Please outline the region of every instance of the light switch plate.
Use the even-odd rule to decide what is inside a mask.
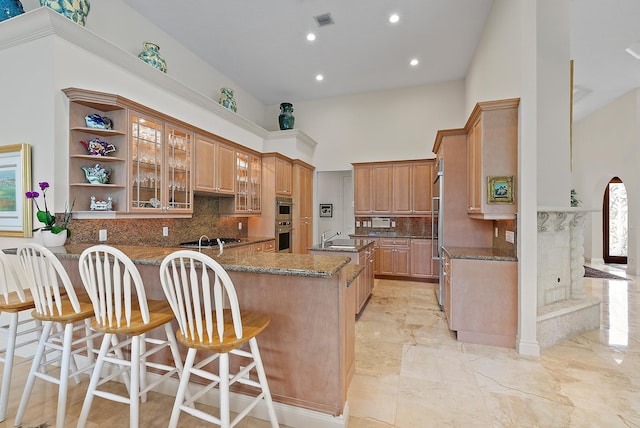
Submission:
[[[506,231],[505,233],[505,237],[506,241],[510,243],[514,243],[514,232],[512,231]]]
[[[107,230],[103,229],[101,230],[99,230],[99,241],[106,241],[107,239]]]

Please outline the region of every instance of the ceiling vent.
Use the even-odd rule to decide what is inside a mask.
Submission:
[[[314,16],[314,18],[318,26],[321,27],[329,25],[336,24],[335,23],[330,13]]]

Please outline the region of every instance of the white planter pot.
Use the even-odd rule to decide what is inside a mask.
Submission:
[[[40,237],[42,244],[46,247],[59,247],[64,246],[67,238],[67,234],[66,230],[61,232],[57,234],[53,234],[50,230],[40,230]]]

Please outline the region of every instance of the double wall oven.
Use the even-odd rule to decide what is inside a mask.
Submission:
[[[292,252],[292,198],[282,197],[276,197],[275,218],[275,229],[276,251],[279,252]]]

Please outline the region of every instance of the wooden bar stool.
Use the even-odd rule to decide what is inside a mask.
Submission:
[[[100,349],[78,422],[78,427],[85,427],[94,396],[128,404],[130,408],[130,427],[138,427],[140,401],[146,402],[146,393],[175,374],[181,375],[182,363],[174,333],[170,323],[175,318],[167,301],[147,300],[142,279],[134,263],[121,250],[105,245],[95,245],[83,251],[79,260],[80,276],[93,304],[94,318],[92,328],[105,334]],[[129,377],[124,376],[124,382],[128,389],[129,397],[97,388],[118,376],[129,373]],[[165,350],[169,347],[175,364],[169,365],[159,361],[149,361],[149,357]],[[160,326],[164,326],[166,339],[157,339],[149,337],[145,334]],[[154,382],[147,382],[147,367],[151,368],[157,373],[162,372]],[[102,378],[102,371],[104,363],[112,364],[114,368],[107,376]],[[122,351],[130,346],[130,354],[127,359]],[[117,335],[124,335],[127,339],[121,340]]]
[[[256,336],[267,327],[270,321],[269,315],[253,312],[240,312],[237,296],[232,281],[224,269],[210,257],[195,251],[183,250],[168,255],[163,261],[160,268],[161,284],[179,324],[178,341],[189,348],[169,424],[170,428],[176,428],[181,411],[226,428],[234,426],[256,406],[261,400],[265,400],[272,427],[279,427],[259,351]],[[229,404],[229,387],[236,382],[258,388],[259,393],[231,422]],[[198,409],[194,405],[195,401],[217,385],[220,393],[220,418]],[[192,373],[210,382],[191,397],[187,397],[189,380]],[[229,374],[229,353],[242,357],[244,367],[235,374]],[[213,354],[194,364],[198,350]],[[219,374],[207,370],[207,366],[218,359]],[[257,373],[258,381],[250,379],[249,373],[255,368]],[[238,348],[248,343],[250,351]]]
[[[90,370],[93,366],[93,339],[102,334],[91,331],[89,321],[93,314],[93,309],[87,297],[81,294],[76,294],[69,277],[63,266],[53,253],[43,246],[35,243],[28,243],[17,249],[19,261],[25,272],[35,306],[31,316],[43,322],[43,328],[19,406],[15,422],[16,427],[21,425],[36,377],[37,378],[59,385],[56,421],[56,427],[65,427],[66,403],[69,377],[73,377],[76,383],[80,382],[79,374]],[[77,367],[74,356],[87,353],[88,363],[81,368]],[[60,352],[60,357],[49,360],[43,358],[45,353]],[[56,365],[55,370],[59,370],[59,376],[54,377],[51,373],[51,365]],[[53,329],[55,323],[62,327]]]
[[[15,350],[37,343],[42,329],[42,324],[40,320],[31,317],[20,319],[20,313],[26,310],[33,310],[35,306],[30,290],[26,288],[26,279],[21,267],[17,264],[13,264],[4,253],[0,250],[0,312],[6,314],[8,318],[7,323],[0,326],[0,332],[6,336],[6,347],[0,351],[0,360],[4,365],[2,383],[0,394],[0,422],[5,420],[11,383],[13,366],[32,361],[33,355],[14,362]],[[18,338],[28,336],[24,341],[18,342]]]

